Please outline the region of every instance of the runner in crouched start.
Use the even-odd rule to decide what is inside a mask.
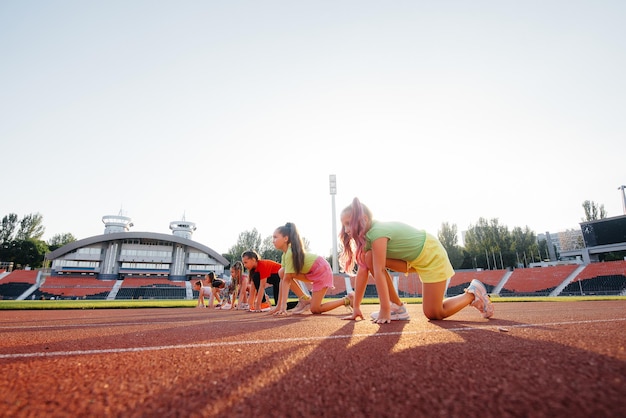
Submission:
[[[439,320],[449,317],[469,305],[477,308],[485,319],[494,315],[494,309],[484,285],[479,280],[473,279],[463,294],[444,299],[448,279],[455,274],[444,248],[436,238],[424,231],[399,222],[380,222],[373,219],[371,211],[355,197],[353,202],[341,212],[341,227],[340,238],[343,246],[342,261],[345,272],[352,272],[354,265],[358,262],[353,314],[345,319],[364,318],[359,307],[365,291],[369,274],[373,275],[380,302],[380,311],[372,315],[373,321],[381,324],[396,320],[408,319],[406,308],[398,296],[387,269],[404,273],[417,272],[423,285],[423,312],[428,319]]]
[[[249,250],[242,253],[242,263],[249,272],[249,278],[253,285],[249,287],[251,292],[249,302],[251,312],[269,312],[272,307],[271,303],[265,292],[266,285],[271,284],[273,287],[275,301],[277,301],[280,287],[280,278],[278,272],[280,269],[280,264],[274,261],[261,259],[255,251]]]
[[[212,308],[213,302],[213,290],[208,279],[208,274],[207,277],[207,284],[205,285],[202,280],[195,281],[192,285],[193,290],[198,292],[198,301],[196,307],[199,308],[207,308],[205,300],[206,297],[208,300],[208,306]]]
[[[275,247],[283,252],[281,263],[282,267],[280,272],[282,280],[281,291],[276,315],[286,315],[290,313],[301,313],[309,309],[314,314],[320,314],[342,306],[350,308],[350,296],[323,303],[322,302],[329,288],[334,288],[333,282],[334,278],[332,270],[328,262],[323,257],[305,251],[303,242],[296,227],[293,223],[288,222],[283,226],[278,227],[273,233],[273,242]],[[312,283],[312,297],[304,299],[301,295],[300,300],[302,308],[297,307],[287,312],[287,300],[290,288],[301,288],[294,282],[296,280]]]
[[[243,272],[244,268],[241,261],[235,261],[230,269],[231,277],[235,287],[233,295],[231,310],[234,307],[239,310],[249,310],[248,297],[248,291],[249,283],[248,276]]]
[[[216,278],[213,273],[213,277],[211,281],[211,285],[213,292],[214,298],[219,301],[215,309],[220,309],[229,310],[234,308],[234,304],[235,296],[237,288],[236,283],[233,279],[229,280]]]

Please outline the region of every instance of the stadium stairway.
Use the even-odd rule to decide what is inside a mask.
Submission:
[[[549,295],[550,297],[554,297],[559,295],[567,285],[569,285],[586,267],[585,263],[577,267],[567,278],[552,291]]]
[[[111,290],[107,296],[106,300],[115,300],[116,297],[118,292],[122,285],[123,281],[124,280],[117,280],[116,283]]]
[[[186,299],[191,300],[189,299],[194,299],[193,295],[193,291],[191,283],[191,281],[186,281],[185,285],[186,291]]]
[[[511,270],[506,272],[502,279],[494,288],[492,292],[492,294],[499,295],[499,293],[513,273],[513,270]]]
[[[17,296],[16,300],[24,300],[37,290],[45,280],[43,276],[41,271],[39,271],[36,278],[35,283],[30,287],[23,293],[18,297]]]

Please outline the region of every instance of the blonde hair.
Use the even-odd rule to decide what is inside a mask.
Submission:
[[[353,272],[355,264],[361,266],[365,266],[364,253],[366,242],[367,225],[371,223],[372,218],[372,214],[369,208],[363,204],[355,197],[350,205],[342,210],[341,216],[351,214],[349,225],[350,234],[347,233],[344,225],[342,225],[339,237],[342,247],[342,252],[340,260],[344,270],[348,274]]]

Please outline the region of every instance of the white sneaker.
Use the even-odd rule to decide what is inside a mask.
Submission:
[[[223,310],[227,310],[231,309],[231,304],[227,303],[226,303],[219,308]]]
[[[464,289],[465,293],[470,293],[474,294],[474,301],[470,305],[474,307],[479,310],[484,318],[489,318],[493,316],[494,312],[494,307],[492,303],[485,287],[483,283],[476,279],[473,279],[468,287],[469,288]]]
[[[392,321],[403,320],[409,320],[410,316],[406,309],[406,305],[404,304],[400,306],[394,303],[391,303],[391,315],[390,317]],[[378,320],[379,312],[374,312],[370,315],[373,321]]]

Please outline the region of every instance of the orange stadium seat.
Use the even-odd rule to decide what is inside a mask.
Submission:
[[[523,295],[542,294],[540,295],[548,294],[553,290],[578,268],[577,264],[565,265],[542,267],[515,269],[499,294],[514,294]]]

